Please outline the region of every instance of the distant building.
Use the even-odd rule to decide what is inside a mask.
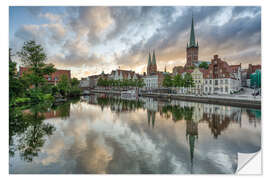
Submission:
[[[229,94],[239,90],[241,86],[241,81],[236,77],[231,68],[227,63],[227,62],[221,60],[218,56],[219,55],[214,55],[214,57],[211,61],[211,63],[207,71],[205,71],[204,76],[204,92],[208,94]]]
[[[253,72],[254,74],[256,70],[261,70],[261,65],[255,65],[249,64],[247,71],[247,79],[250,79],[250,76]]]
[[[108,75],[109,78],[115,80],[125,80],[123,79],[135,80],[139,78],[139,75],[134,72],[136,71],[124,70],[116,69],[118,70],[113,70],[110,75]]]
[[[147,67],[147,75],[152,75],[157,73],[157,66],[156,62],[155,51],[153,51],[152,61],[151,59],[151,55],[149,51],[149,55]]]
[[[69,70],[63,70],[57,69],[56,72],[55,72],[50,75],[44,75],[44,79],[45,77],[46,79],[49,84],[53,84],[56,85],[60,80],[63,75],[67,76],[67,77],[70,81],[71,77],[71,71]],[[25,73],[28,73],[29,72],[29,68],[27,67],[19,67],[19,76],[21,76]]]
[[[192,77],[194,82],[195,87],[192,89],[193,93],[198,94],[202,94],[203,92],[203,83],[204,83],[203,79],[203,75],[205,70],[201,68],[195,68],[191,74]]]
[[[149,75],[145,76],[142,78],[145,84],[145,88],[146,90],[157,89],[162,87],[162,85],[164,78],[164,74],[160,72],[157,73],[153,75]]]

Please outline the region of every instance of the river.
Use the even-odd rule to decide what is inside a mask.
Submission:
[[[261,110],[181,101],[177,100],[167,101],[148,98],[141,98],[137,100],[124,100],[117,96],[109,96],[101,94],[98,95],[84,96],[77,100],[72,100],[60,105],[42,104],[24,108],[10,108],[9,123],[9,173],[14,174],[113,174],[228,174],[235,173],[237,166],[237,153],[254,153],[261,149]]]

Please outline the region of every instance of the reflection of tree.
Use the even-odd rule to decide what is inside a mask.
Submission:
[[[175,106],[167,105],[168,106],[163,106],[161,112],[162,110],[162,113],[169,117],[170,116],[169,113],[171,113],[172,117],[173,120],[176,121],[185,119],[186,120],[190,120],[192,119],[193,111],[194,110],[193,107],[188,107],[184,106],[186,107]]]
[[[59,116],[63,119],[67,119],[70,115],[70,102],[65,102],[65,103],[57,105],[55,105],[51,108],[56,111],[52,112],[56,114],[55,116],[59,117]]]
[[[38,156],[38,153],[45,142],[45,136],[51,135],[55,129],[53,125],[44,122],[45,117],[44,112],[48,110],[48,105],[42,104],[38,104],[40,105],[36,105],[29,110],[22,111],[22,110],[18,108],[10,109],[9,124],[9,139],[10,155],[12,156],[17,149],[20,153],[20,156],[26,161],[32,161],[34,157]],[[13,140],[16,139],[16,142]]]
[[[142,104],[143,105],[141,101],[129,100],[125,100],[118,98],[107,97],[103,98],[104,97],[98,97],[97,99],[97,103],[101,106],[102,110],[105,107],[110,107],[111,111],[121,112],[128,111],[133,111],[139,108],[142,108]]]

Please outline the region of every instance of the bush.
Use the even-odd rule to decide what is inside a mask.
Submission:
[[[15,105],[27,103],[31,102],[31,99],[29,98],[16,98],[15,101]]]

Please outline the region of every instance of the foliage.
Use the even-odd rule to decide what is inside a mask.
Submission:
[[[12,51],[13,50],[9,49],[9,101],[11,104],[13,100],[14,101],[16,97],[23,96],[23,95],[25,91],[24,81],[22,81],[19,77],[18,79],[16,68],[16,62],[13,62],[11,57],[14,55],[12,55]]]
[[[166,87],[172,87],[173,85],[172,77],[168,74],[166,74],[163,81],[163,86]]]
[[[46,81],[46,80],[43,75],[49,75],[54,72],[56,71],[56,70],[52,64],[45,64],[46,59],[46,55],[42,46],[38,44],[37,45],[35,41],[29,41],[25,42],[20,52],[17,53],[21,61],[25,66],[29,68],[27,72],[24,73],[25,78],[29,81],[31,85],[34,85],[34,88],[38,88],[43,85]]]
[[[209,69],[208,68],[208,63],[206,62],[202,62],[199,66],[199,68]]]
[[[62,75],[60,78],[60,80],[57,85],[57,87],[61,95],[65,97],[69,94],[71,86],[70,87],[70,83],[68,77],[66,75]]]
[[[176,76],[172,77],[169,75],[165,75],[165,77],[163,81],[163,86],[166,87],[194,87],[195,85],[194,81],[190,73],[186,73],[184,77],[184,78],[180,75],[177,74]]]

